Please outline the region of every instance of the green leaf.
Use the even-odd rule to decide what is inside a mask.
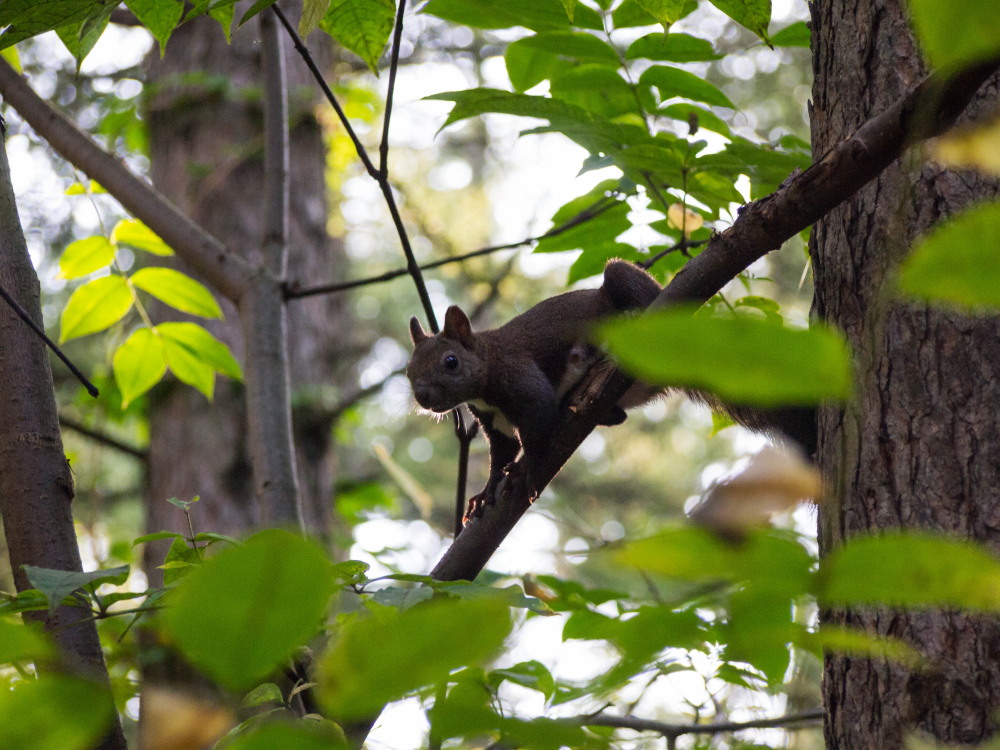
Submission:
[[[588,111],[598,116],[609,119],[630,113],[637,117],[641,117],[634,90],[618,73],[616,69],[597,64],[578,65],[553,79],[550,87],[552,97]],[[651,109],[654,102],[649,102]]]
[[[333,564],[331,570],[331,574],[339,580],[345,583],[358,584],[362,584],[367,580],[365,575],[370,568],[370,564],[360,561],[352,560],[348,560]]]
[[[488,113],[496,113],[560,121],[591,122],[592,118],[585,110],[551,98],[539,96],[532,96],[495,89],[481,88],[471,90],[442,93],[426,97],[429,100],[453,101],[455,104],[442,128],[466,118]]]
[[[183,11],[183,3],[178,0],[125,0],[125,5],[150,32],[159,43],[162,57],[168,39],[180,21]]]
[[[69,299],[61,317],[61,342],[104,330],[120,320],[129,312],[133,303],[132,293],[125,279],[117,274],[93,280],[75,290]]]
[[[686,3],[685,0],[637,0],[638,4],[668,31],[670,26],[683,16]]]
[[[332,722],[324,720],[318,721],[291,721],[273,722],[257,727],[239,735],[233,740],[225,744],[226,750],[311,750],[346,750],[349,746],[342,730]]]
[[[596,737],[579,726],[575,726],[556,719],[541,718],[528,720],[502,716],[488,706],[472,704],[467,700],[454,700],[452,690],[447,700],[436,702],[429,715],[435,733],[444,737],[462,737],[480,739],[484,733],[499,733],[503,738],[504,746],[523,748],[527,750],[559,750],[566,747],[575,750],[586,750],[590,748],[608,748],[608,742],[604,738]],[[461,745],[466,747],[479,746],[468,742]]]
[[[257,0],[253,4],[244,14],[241,18],[237,27],[241,27],[251,19],[277,2],[277,0]]]
[[[322,661],[319,676],[319,697],[332,716],[341,720],[364,716],[415,689],[444,680],[450,671],[459,667],[481,663],[495,654],[510,631],[511,623],[508,607],[494,600],[443,600],[433,600],[401,612],[393,609],[378,608],[370,617],[358,617],[344,622],[339,637]]]
[[[603,337],[612,353],[619,358],[626,369],[651,383],[707,390],[732,403],[768,406],[817,403],[829,399],[845,400],[851,395],[852,385],[849,348],[841,335],[830,328],[817,325],[808,330],[793,330],[774,322],[740,317],[725,319],[694,315],[685,307],[647,313],[637,318],[610,322],[602,327]]]
[[[899,639],[879,636],[853,629],[827,625],[823,625],[817,632],[799,634],[794,640],[797,646],[814,652],[820,658],[825,651],[833,651],[870,658],[889,659],[912,668],[919,667],[923,661],[922,654],[910,645]]]
[[[395,14],[395,3],[391,0],[332,0],[326,13],[319,22],[319,27],[340,44],[358,55],[368,66],[373,73],[378,74],[378,61],[393,30]]]
[[[662,108],[658,110],[658,114],[664,116],[683,121],[690,125],[695,124],[699,128],[703,128],[732,139],[732,133],[728,125],[710,110],[684,102],[678,102]]]
[[[21,622],[16,622],[0,617],[0,664],[10,664],[16,662],[42,660],[54,656],[55,650],[47,635],[38,627]]]
[[[508,45],[504,55],[509,77],[514,87],[519,92],[527,90],[543,80],[548,79],[571,68],[574,63],[598,63],[618,67],[618,57],[613,47],[595,36],[581,32],[544,32],[514,41]]]
[[[241,702],[241,708],[252,708],[261,706],[270,703],[284,704],[284,697],[280,688],[274,683],[268,682],[257,686],[244,696]]]
[[[179,537],[174,539],[165,557],[164,564],[158,567],[164,571],[164,582],[166,586],[170,586],[187,576],[201,565],[201,556],[198,550],[189,545],[185,538]]]
[[[504,680],[541,692],[547,699],[551,698],[555,691],[555,682],[550,670],[539,662],[533,660],[519,663],[507,668],[494,670],[490,674],[490,683],[495,689]]]
[[[861,604],[924,608],[938,606],[984,611],[997,611],[1000,607],[1000,561],[985,548],[967,541],[913,532],[892,532],[877,536],[854,538],[830,554],[821,565],[819,598],[823,603],[853,605]]]
[[[498,29],[522,26],[535,31],[570,31],[570,26],[567,0],[507,0],[503,3],[492,0],[431,0],[422,11],[451,22],[479,28]],[[576,2],[572,13],[573,25],[577,27],[598,30],[603,28],[601,16],[590,8]]]
[[[770,45],[770,41],[767,34],[767,30],[771,15],[771,0],[709,0],[712,4],[735,21],[757,35],[761,40]]]
[[[771,42],[774,47],[800,47],[809,48],[811,44],[811,32],[808,25],[805,21],[799,21],[789,25],[778,32],[771,38]]]
[[[757,591],[794,598],[810,592],[812,588],[812,557],[801,544],[782,533],[766,531],[752,532],[740,546],[733,546],[704,529],[693,526],[669,530],[650,538],[631,542],[611,553],[616,563],[673,579],[700,582],[726,581],[751,586]]]
[[[639,84],[652,86],[658,90],[662,102],[675,97],[680,97],[709,104],[715,106],[720,106],[736,109],[733,104],[724,93],[715,86],[690,72],[669,66],[655,65],[643,72],[639,79]]]
[[[161,340],[169,368],[178,379],[200,391],[207,399],[212,400],[214,394],[215,370],[201,359],[199,355],[183,345],[165,336]]]
[[[900,269],[899,286],[903,294],[927,301],[940,303],[970,311],[995,311],[1000,305],[1000,265],[997,261],[997,248],[1000,244],[1000,204],[990,202],[968,210],[939,225],[917,243],[915,248]]]
[[[138,219],[123,219],[117,223],[112,232],[111,239],[113,243],[126,245],[159,256],[170,256],[174,254],[172,249],[157,235]]]
[[[105,236],[98,235],[75,241],[68,246],[61,256],[59,261],[61,278],[72,279],[81,277],[108,266],[114,261],[115,253],[114,247]]]
[[[167,322],[156,327],[157,332],[169,342],[185,348],[200,362],[210,367],[211,369],[235,380],[242,380],[243,375],[241,367],[227,346],[203,327],[195,323],[187,322]]]
[[[611,208],[590,219],[553,236],[542,239],[536,244],[535,253],[559,252],[569,250],[594,248],[612,242],[620,235],[632,227],[628,217],[631,210],[626,201],[622,200]],[[566,220],[561,209],[552,220],[556,226]]]
[[[104,583],[123,584],[128,577],[130,566],[125,565],[110,569],[87,572],[55,570],[28,565],[24,565],[23,568],[28,579],[34,588],[42,592],[48,599],[50,613],[63,603],[64,599],[74,592],[86,588],[92,590],[98,585]]]
[[[174,269],[161,267],[151,267],[138,270],[130,278],[130,284],[147,292],[169,306],[186,313],[208,318],[223,318],[221,309],[210,291],[204,285],[185,274]]]
[[[997,5],[993,0],[962,0],[956,3],[945,3],[934,0],[910,0],[909,7],[915,29],[930,63],[936,68],[965,66],[988,59],[1000,53],[1000,26],[996,22]]]
[[[112,367],[116,383],[122,395],[122,409],[127,408],[130,403],[144,394],[160,381],[166,372],[167,366],[165,350],[162,340],[150,328],[140,328],[133,332],[128,339],[118,347],[112,360]]]
[[[19,680],[11,689],[0,692],[0,726],[2,730],[4,750],[88,750],[98,746],[114,715],[114,705],[106,689],[97,684],[79,678],[57,675],[47,675],[39,678]]]
[[[657,32],[639,38],[630,45],[626,51],[626,59],[637,59],[642,58],[660,61],[677,62],[688,62],[718,60],[722,57],[714,52],[711,42],[682,33],[675,33],[665,34]]]
[[[236,690],[247,689],[263,679],[317,632],[336,585],[329,573],[330,563],[314,543],[285,531],[271,530],[254,535],[242,546],[225,549],[186,576],[178,585],[165,612],[165,624],[174,641],[188,659],[221,685]]]
[[[0,28],[7,27],[0,36],[0,49],[4,49],[25,39],[33,37],[44,32],[74,26],[82,32],[87,21],[104,19],[119,4],[119,0],[4,0],[0,5]]]
[[[110,4],[99,5],[100,11],[81,21],[56,29],[56,33],[77,62],[78,71],[83,61],[93,48],[107,27],[114,5]]]
[[[327,12],[331,4],[331,0],[304,0],[298,30],[299,35],[304,39],[314,30],[318,27],[320,22]],[[243,22],[241,19],[241,26]]]

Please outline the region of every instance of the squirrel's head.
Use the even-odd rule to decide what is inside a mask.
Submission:
[[[411,383],[415,399],[421,407],[437,413],[447,412],[466,401],[480,397],[486,374],[486,366],[480,354],[476,353],[475,344],[476,338],[467,315],[458,306],[450,306],[446,312],[444,329],[434,336],[424,331],[418,319],[413,316],[410,321],[410,335],[415,347],[406,371],[407,376]]]

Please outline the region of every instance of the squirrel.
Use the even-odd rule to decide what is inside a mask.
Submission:
[[[583,378],[590,366],[602,356],[599,350],[587,342],[591,326],[604,317],[648,306],[662,289],[656,280],[638,265],[616,259],[607,263],[601,288],[571,291],[544,300],[498,328],[474,333],[468,316],[457,306],[448,307],[442,331],[434,336],[425,332],[416,316],[410,319],[410,336],[415,348],[406,371],[417,404],[434,413],[443,414],[466,402],[489,443],[490,462],[489,477],[483,489],[469,500],[465,521],[480,514],[485,504],[491,501],[506,470],[522,449],[527,456],[540,454],[548,445],[563,397]],[[645,403],[663,391],[637,383],[599,424],[612,425],[625,421],[625,409]]]
[[[410,336],[415,348],[406,371],[418,405],[440,415],[466,402],[489,443],[490,460],[489,477],[483,489],[469,500],[465,521],[481,513],[521,450],[529,457],[545,451],[563,399],[603,354],[588,341],[589,329],[603,317],[647,307],[662,290],[658,282],[640,266],[615,258],[605,266],[603,285],[597,289],[573,291],[548,298],[496,329],[474,332],[466,314],[457,306],[448,307],[443,330],[435,335],[426,334],[416,316],[410,319]],[[816,448],[816,409],[804,407],[765,409],[725,403],[710,394],[684,389],[689,396],[725,413],[750,430],[790,439],[811,456]],[[598,424],[615,426],[626,420],[625,409],[645,404],[666,390],[637,382]]]

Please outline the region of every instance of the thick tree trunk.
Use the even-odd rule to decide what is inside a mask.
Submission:
[[[0,506],[14,581],[19,592],[32,587],[22,567],[28,565],[70,571],[82,571],[71,507],[74,495],[72,474],[63,450],[51,373],[44,343],[6,303],[0,301],[0,382],[4,383],[0,409]],[[8,163],[0,132],[0,285],[39,326],[42,322],[39,281],[30,260],[15,205]],[[60,606],[51,616],[46,612],[32,612],[25,616],[41,622],[57,644],[67,666],[111,689],[95,622],[86,620],[79,608]],[[118,718],[99,746],[102,750],[120,750],[127,747]]]
[[[228,246],[258,263],[263,233],[263,182],[260,42],[255,21],[236,31],[230,46],[213,20],[199,19],[180,28],[169,41],[165,58],[154,55],[149,65],[149,123],[152,178],[156,187]],[[150,530],[185,529],[182,516],[164,499],[203,497],[195,510],[196,529],[240,534],[256,527],[260,521],[245,442],[246,416],[242,387],[220,379],[213,404],[190,388],[177,386],[160,393],[152,402],[148,522]],[[344,309],[328,297],[292,302],[289,312],[289,340],[296,419],[299,477],[307,527],[322,533],[330,524],[332,477],[329,452],[329,423],[323,419],[318,392],[333,381],[338,368],[334,353],[350,328],[344,324]],[[344,257],[326,233],[327,205],[324,179],[325,161],[321,131],[311,111],[314,89],[300,60],[288,54],[291,101],[291,199],[289,279],[304,284],[337,277]],[[229,308],[224,322],[211,327],[242,358],[242,338],[235,310]]]
[[[935,223],[978,200],[997,197],[997,185],[973,174],[949,172],[913,153],[892,165],[875,181],[816,225],[811,244],[816,286],[815,313],[844,329],[856,352],[858,399],[844,410],[826,409],[821,413],[819,461],[829,488],[829,503],[821,510],[821,545],[826,551],[853,536],[891,528],[923,529],[979,541],[1000,552],[1000,508],[996,501],[1000,468],[1000,319],[964,316],[891,301],[892,271],[917,237]],[[908,732],[921,732],[947,743],[973,743],[990,737],[998,727],[997,710],[1000,705],[1000,623],[994,618],[946,612],[906,613],[884,610],[826,613],[826,620],[909,641],[928,657],[928,665],[917,672],[887,661],[833,655],[826,658],[824,692],[828,715],[826,737],[829,749],[898,748]],[[885,110],[926,74],[900,0],[825,0],[812,4],[814,61],[813,148],[817,158],[873,115]],[[985,92],[996,102],[996,81]],[[981,109],[975,101],[968,112],[974,118]]]

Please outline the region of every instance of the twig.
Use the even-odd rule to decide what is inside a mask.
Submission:
[[[598,216],[618,204],[618,200],[605,195],[592,206],[582,211],[576,216],[538,236],[529,237],[519,241],[497,245],[488,246],[463,254],[427,263],[420,266],[420,270],[428,270],[505,250],[514,249],[539,242],[543,239],[557,236]],[[389,281],[409,273],[408,267],[389,271],[379,275],[351,281],[334,283],[299,289],[290,286],[286,291],[286,299],[297,299],[320,294],[335,293],[355,288]]]
[[[656,732],[666,737],[675,739],[680,736],[693,734],[710,735],[756,729],[797,727],[819,723],[824,717],[823,709],[815,708],[780,717],[742,722],[726,722],[699,724],[673,724],[633,717],[622,717],[604,714],[574,717],[566,722],[588,726],[600,726]]]
[[[93,429],[70,417],[59,415],[59,422],[61,426],[68,428],[98,443],[139,459],[144,462],[148,455],[147,451],[129,444],[107,434]]]
[[[334,109],[352,141],[357,153],[368,173],[377,183],[385,201],[407,262],[406,271],[412,278],[432,332],[437,333],[439,328],[422,274],[420,266],[417,262],[390,183],[386,168],[387,154],[382,159],[382,169],[376,168],[363,145],[351,126],[347,117],[304,43],[278,7],[273,5],[275,12],[287,32],[293,40],[296,49],[303,58],[330,104]],[[393,46],[392,59],[398,62],[399,46],[405,0],[400,0]],[[388,133],[383,133],[380,149],[387,149]],[[391,87],[387,94],[387,101],[391,103],[393,92]],[[390,75],[390,85],[395,86],[395,75]],[[387,114],[385,122],[389,119]]]
[[[0,296],[11,308],[31,329],[35,334],[41,338],[44,342],[67,367],[70,371],[84,386],[89,394],[96,399],[99,395],[99,390],[82,372],[78,367],[74,365],[62,351],[33,320],[30,316],[4,288],[0,285]]]

